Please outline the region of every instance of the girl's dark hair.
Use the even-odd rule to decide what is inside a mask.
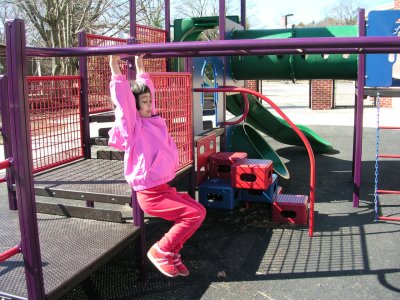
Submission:
[[[148,86],[141,82],[139,82],[131,80],[130,82],[131,90],[135,98],[136,103],[136,107],[138,111],[140,110],[139,99],[139,95],[150,93],[150,90]]]

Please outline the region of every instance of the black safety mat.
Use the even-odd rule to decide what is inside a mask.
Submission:
[[[35,190],[41,189],[49,193],[55,193],[50,196],[66,198],[70,198],[66,193],[77,194],[71,198],[86,200],[83,195],[87,194],[87,197],[104,198],[109,198],[109,202],[113,202],[113,196],[126,199],[126,202],[130,202],[131,194],[131,188],[127,183],[124,177],[123,165],[123,161],[93,159],[84,159],[72,163],[43,173],[35,176],[34,178]],[[61,191],[64,193],[61,196],[56,192]],[[89,199],[93,201],[98,199]]]
[[[79,282],[95,270],[110,259],[114,255],[131,244],[139,234],[139,229],[131,224],[124,224],[63,217],[42,214],[38,214],[39,233],[45,289],[47,295],[57,298]],[[25,297],[27,296],[24,271],[23,254],[19,254],[6,261],[0,263],[0,292]],[[0,253],[20,243],[20,234],[18,222],[18,212],[8,210],[8,202],[2,197],[0,204]],[[82,277],[75,281],[75,276]]]

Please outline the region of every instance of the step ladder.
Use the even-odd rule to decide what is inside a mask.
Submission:
[[[377,100],[376,104],[377,108],[377,118],[376,141],[376,146],[375,175],[374,198],[375,222],[382,221],[400,221],[400,217],[388,216],[382,216],[380,213],[380,206],[379,195],[387,194],[396,195],[400,195],[400,190],[392,190],[380,189],[378,185],[379,181],[379,159],[400,159],[400,154],[380,154],[379,150],[380,142],[380,130],[400,130],[400,127],[392,126],[380,126],[380,95],[381,94],[377,93]]]

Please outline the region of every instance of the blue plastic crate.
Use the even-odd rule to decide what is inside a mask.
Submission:
[[[274,173],[272,176],[272,184],[265,190],[244,189],[240,189],[239,192],[239,201],[260,202],[265,202],[272,203],[275,199],[277,195],[278,189],[278,176]]]
[[[231,187],[231,184],[229,180],[217,178],[212,178],[203,182],[199,187],[199,201],[204,207],[209,208],[215,208],[219,209],[232,210],[238,203],[238,189]]]

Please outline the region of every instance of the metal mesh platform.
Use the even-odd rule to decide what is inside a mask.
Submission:
[[[106,112],[99,113],[93,114],[92,113],[89,117],[90,122],[97,122],[101,123],[108,122],[114,122],[115,120],[115,116],[114,111],[108,111]],[[110,102],[112,101],[110,100],[109,100]]]
[[[115,254],[119,252],[135,240],[141,230],[131,224],[124,224],[72,218],[42,214],[38,214],[39,231],[45,289],[48,298],[58,298],[106,262]],[[23,254],[19,254],[4,262],[0,262],[0,292],[21,297],[27,297],[24,271]],[[0,242],[0,253],[20,243],[20,236],[17,211],[9,211],[5,201],[0,201]]]
[[[118,223],[43,214],[38,213],[39,233],[45,289],[48,298],[57,299],[84,279],[133,241],[140,235],[141,229],[129,223]],[[132,192],[130,185],[126,183],[123,173],[123,161],[94,159],[83,159],[41,173],[34,176],[35,194],[41,196],[118,204],[130,203]],[[19,254],[4,262],[0,263],[0,295],[11,295],[23,298],[27,296],[24,269],[23,256]],[[6,200],[0,202],[0,253],[20,243],[20,235],[17,211],[9,211]],[[178,171],[177,177],[183,176],[192,170],[191,165]],[[7,199],[5,195],[1,199]],[[2,194],[5,190],[0,190]]]
[[[89,159],[77,161],[67,165],[39,174],[34,177],[35,191],[37,195],[63,198],[81,200],[86,200],[119,204],[130,203],[132,192],[124,177],[123,165],[123,161],[111,160]]]
[[[140,234],[140,228],[127,224],[116,223],[43,214],[38,214],[38,221],[45,289],[48,298],[57,298],[73,287],[133,241]],[[62,198],[123,204],[131,201],[131,187],[127,184],[123,175],[123,161],[88,159],[74,162],[39,174],[34,177],[35,193],[39,195]],[[27,297],[22,253],[0,264],[0,293],[23,297]],[[8,210],[6,199],[0,203],[0,253],[20,243],[20,235],[18,217],[18,212]]]

